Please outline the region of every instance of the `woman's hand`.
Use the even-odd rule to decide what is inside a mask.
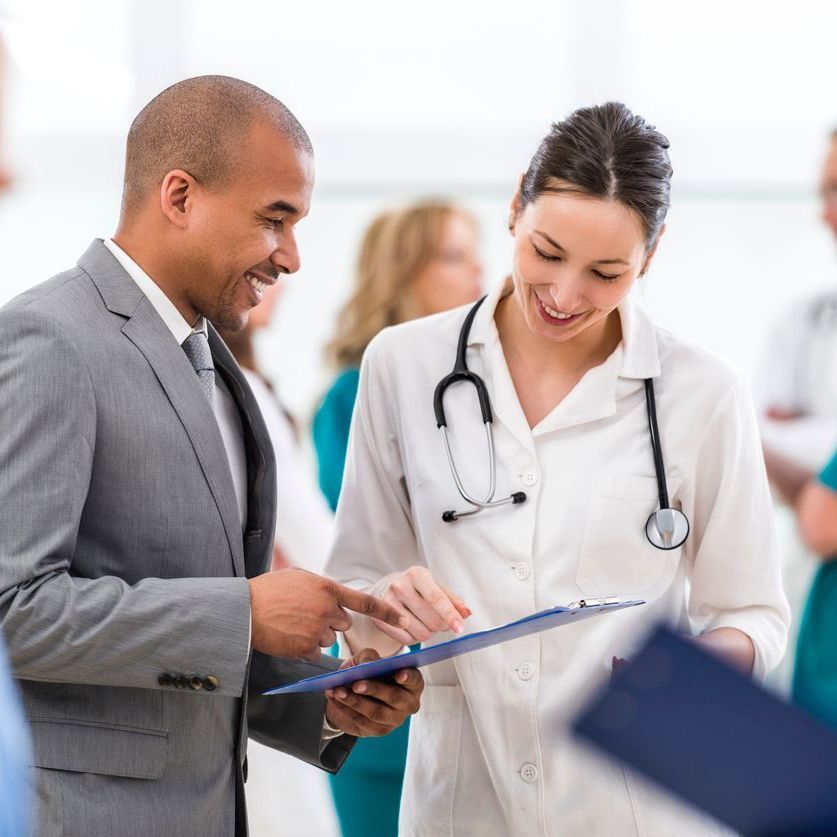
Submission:
[[[403,645],[410,645],[419,642],[428,642],[437,632],[446,631],[461,633],[464,629],[463,620],[472,614],[461,598],[436,582],[428,569],[421,566],[413,566],[393,579],[382,599],[402,615],[408,617],[405,628],[399,628],[373,618],[377,628]]]

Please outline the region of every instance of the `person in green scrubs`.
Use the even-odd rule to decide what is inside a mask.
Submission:
[[[809,481],[801,491],[796,505],[802,536],[814,552],[823,556],[823,564],[817,571],[809,593],[798,636],[792,691],[793,701],[837,728],[837,453],[815,479]]]
[[[767,472],[773,486],[796,514],[801,537],[811,551],[823,559],[810,587],[798,634],[791,690],[793,700],[830,724],[837,724],[837,453],[817,477],[809,468],[778,453],[765,443],[764,450]],[[828,441],[833,435],[835,399],[828,366],[822,362],[834,356],[835,330],[837,326],[837,295],[831,291],[806,302],[805,317],[784,316],[784,329],[792,339],[786,346],[777,338],[769,367],[770,374],[777,382],[776,391],[779,395],[768,407],[766,419],[785,424],[799,420],[806,422],[806,437],[811,445],[819,446],[821,437]],[[837,132],[836,128],[831,134],[821,176],[822,218],[837,240]],[[787,374],[783,370],[782,355],[786,358]]]
[[[481,294],[481,268],[478,258],[478,231],[475,219],[462,209],[443,201],[427,201],[383,213],[374,219],[364,235],[359,255],[354,290],[339,315],[336,333],[327,350],[329,360],[338,372],[314,417],[313,432],[320,486],[333,510],[338,506],[353,409],[357,393],[361,358],[368,343],[384,327],[474,302]],[[384,737],[358,740],[344,768],[329,780],[343,837],[396,837],[409,727],[408,723]]]

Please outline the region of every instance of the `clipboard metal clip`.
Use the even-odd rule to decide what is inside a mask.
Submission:
[[[567,606],[568,609],[582,609],[586,607],[597,607],[616,604],[620,603],[622,601],[621,597],[615,596],[609,596],[611,597],[606,597],[583,599],[569,603]]]

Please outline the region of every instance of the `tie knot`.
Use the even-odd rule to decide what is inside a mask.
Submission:
[[[214,365],[207,337],[204,332],[193,332],[182,344],[182,348],[194,369],[204,392],[211,404],[214,404],[214,394],[215,382]]]
[[[183,342],[182,347],[196,372],[207,371],[214,371],[214,365],[207,337],[204,332],[194,332]]]

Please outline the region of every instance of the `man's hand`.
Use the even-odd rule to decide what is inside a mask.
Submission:
[[[420,705],[420,696],[424,687],[423,677],[417,669],[404,669],[396,673],[393,682],[374,679],[360,680],[349,686],[327,691],[326,719],[331,726],[358,737],[379,736],[386,735],[403,723],[408,716],[417,712]],[[364,649],[342,664],[342,668],[378,659],[378,655],[374,650]]]
[[[379,599],[341,585],[327,578],[296,568],[289,568],[263,574],[249,580],[252,626],[252,648],[268,655],[313,660],[319,659],[320,649],[330,647],[336,639],[335,631],[346,631],[351,625],[351,619],[344,608],[370,616],[394,627],[403,626],[402,618],[394,608]]]

